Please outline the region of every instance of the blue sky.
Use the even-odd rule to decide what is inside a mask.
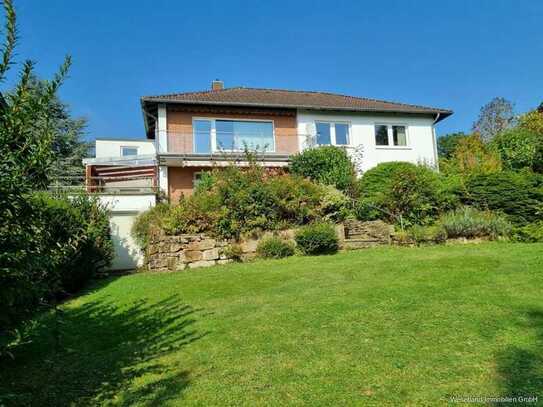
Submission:
[[[541,32],[543,1],[458,0],[454,1],[235,1],[101,0],[85,1],[63,0],[15,0],[20,38],[17,54],[19,60],[30,58],[37,62],[39,76],[50,77],[67,53],[74,57],[70,77],[61,90],[61,98],[70,105],[74,115],[88,118],[88,137],[145,137],[139,102],[139,96],[207,89],[214,78],[224,79],[226,86],[262,87],[326,91],[454,109],[455,114],[438,125],[438,134],[469,129],[482,105],[495,96],[503,96],[515,102],[517,112],[531,109],[543,101],[543,36]]]

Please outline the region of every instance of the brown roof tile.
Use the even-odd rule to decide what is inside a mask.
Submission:
[[[451,110],[365,98],[323,92],[286,90],[278,89],[268,89],[236,87],[225,89],[142,97],[142,103],[172,103],[226,105],[270,107],[309,109],[378,112],[428,114],[441,114],[441,119],[453,114]]]

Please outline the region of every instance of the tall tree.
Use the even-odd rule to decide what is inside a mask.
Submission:
[[[36,237],[36,225],[32,208],[28,198],[29,191],[47,187],[50,166],[54,159],[52,147],[55,132],[52,125],[53,121],[48,107],[66,75],[70,65],[70,58],[67,57],[59,71],[52,80],[43,83],[43,90],[38,96],[31,91],[31,80],[33,76],[34,64],[30,61],[24,62],[15,89],[5,95],[0,105],[0,305],[0,340],[2,331],[15,317],[9,313],[14,309],[24,309],[13,304],[24,304],[27,299],[24,294],[32,290],[38,292],[41,288],[39,283],[48,272],[40,266],[40,249]],[[0,55],[0,83],[5,81],[6,74],[13,64],[12,56],[16,43],[16,14],[11,0],[3,0],[6,19],[4,30],[5,38]]]
[[[437,145],[438,143],[438,154],[440,158],[450,158],[453,154],[457,146],[460,141],[469,136],[461,132],[452,133],[446,134],[438,138]]]
[[[473,125],[473,131],[479,133],[483,142],[489,142],[499,133],[511,127],[514,123],[514,108],[513,103],[502,97],[496,97],[482,107],[478,119]]]
[[[35,131],[38,136],[48,129],[51,131],[51,143],[52,161],[49,171],[49,176],[53,178],[82,174],[83,169],[82,160],[87,154],[89,147],[89,143],[84,140],[84,134],[86,126],[86,120],[83,118],[72,118],[68,106],[62,102],[56,93],[48,99],[48,103],[44,106],[46,110],[43,115],[47,120],[41,119],[35,126]],[[32,98],[38,99],[46,97],[48,90],[48,82],[44,80],[40,80],[34,76],[29,81],[28,89]]]

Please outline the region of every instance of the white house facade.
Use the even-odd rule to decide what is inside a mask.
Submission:
[[[300,109],[297,113],[297,120],[300,150],[310,147],[307,135],[312,135],[313,145],[319,145],[317,138],[319,126],[323,127],[324,132],[330,131],[330,141],[325,140],[327,144],[345,147],[350,152],[356,149],[362,155],[360,171],[364,172],[383,162],[398,161],[403,161],[415,163],[422,163],[436,168],[438,162],[436,145],[435,118],[429,117],[417,117],[396,115],[357,113],[304,111]],[[341,125],[341,136],[337,136],[337,124]]]

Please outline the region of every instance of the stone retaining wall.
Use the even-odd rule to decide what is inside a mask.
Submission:
[[[146,262],[145,267],[151,271],[178,271],[201,267],[207,267],[219,264],[224,264],[232,262],[233,246],[237,246],[239,253],[240,260],[244,261],[255,257],[258,244],[261,239],[274,235],[279,236],[286,240],[294,241],[295,229],[273,232],[265,232],[236,241],[221,240],[212,238],[203,234],[173,236],[161,235],[153,238],[147,248],[145,258]],[[339,240],[340,248],[358,248],[351,239],[346,239],[344,224],[338,224],[335,229]],[[370,239],[375,239],[375,225],[367,229],[372,231]],[[388,243],[387,239],[383,239],[382,243]],[[353,228],[354,224],[348,225]]]
[[[171,236],[164,235],[158,236],[151,240],[146,252],[146,267],[151,271],[180,271],[189,268],[207,267],[219,264],[226,264],[234,261],[231,255],[233,245],[238,246],[240,260],[244,261],[255,257],[258,244],[262,238],[277,235],[287,240],[293,240],[295,231],[290,229],[274,232],[266,232],[257,236],[247,237],[238,241],[232,241],[215,239],[203,234]]]
[[[223,264],[233,261],[225,254],[225,249],[228,245],[227,241],[218,240],[207,237],[206,235],[200,234],[201,235],[158,236],[153,239],[148,246],[146,253],[146,265],[149,270],[154,271],[180,271],[186,268],[208,267],[217,264]]]

